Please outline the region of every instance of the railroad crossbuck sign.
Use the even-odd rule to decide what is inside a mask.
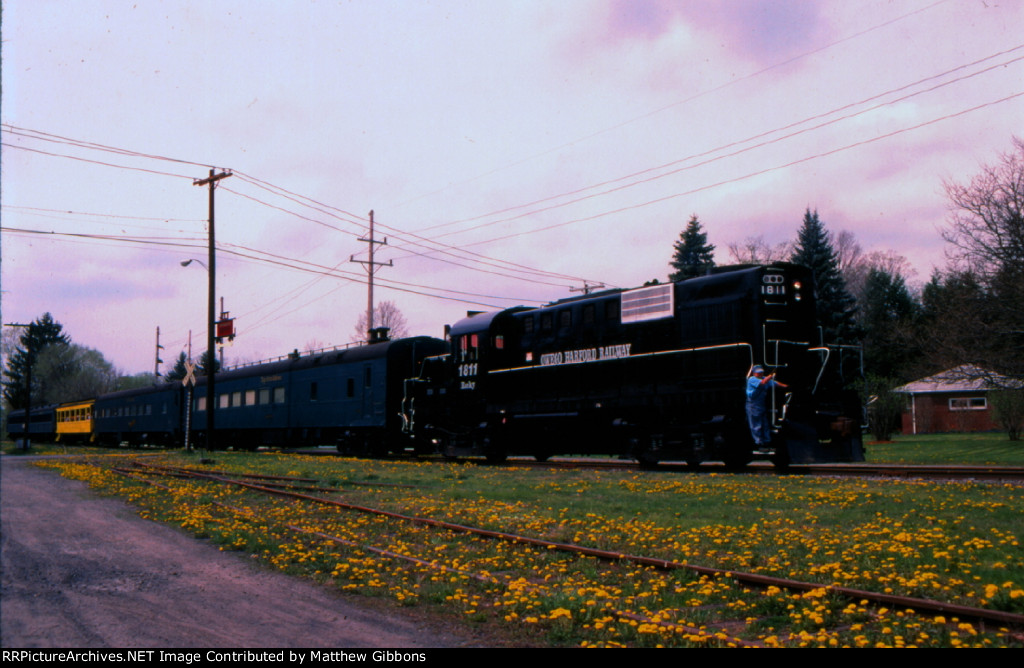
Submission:
[[[190,360],[186,360],[185,364],[186,374],[182,381],[183,386],[187,387],[195,385],[195,373],[196,365]]]

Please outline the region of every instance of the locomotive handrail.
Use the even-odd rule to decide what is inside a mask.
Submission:
[[[817,393],[818,386],[823,375],[831,353],[831,349],[827,346],[824,347],[810,348],[808,352],[820,352],[824,351],[825,354],[811,393],[813,395]]]

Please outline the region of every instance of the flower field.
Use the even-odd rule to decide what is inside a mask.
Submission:
[[[73,458],[41,462],[107,493],[126,497],[146,518],[173,523],[194,534],[283,570],[353,594],[383,598],[402,606],[419,606],[526,645],[625,646],[1022,646],[1022,631],[941,615],[873,605],[825,590],[829,584],[1024,614],[1024,488],[1010,485],[784,477],[734,474],[495,468],[445,462],[375,461],[289,455],[217,453],[214,467],[224,475],[259,474],[307,478],[335,491],[306,493],[389,512],[629,554],[818,583],[823,588],[807,591],[743,586],[727,575],[702,575],[687,569],[665,570],[471,534],[399,518],[272,495],[208,480],[136,474],[159,485],[114,473],[109,467],[124,464],[124,457]],[[145,458],[145,463],[202,468],[194,457],[173,453]]]

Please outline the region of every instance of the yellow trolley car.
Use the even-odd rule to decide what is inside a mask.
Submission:
[[[77,402],[65,403],[56,408],[56,442],[90,442],[95,439],[94,426],[94,409],[95,399]]]

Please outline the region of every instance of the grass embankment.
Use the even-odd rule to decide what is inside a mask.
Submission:
[[[866,444],[868,463],[930,465],[981,465],[1024,466],[1024,441],[1010,441],[1005,433],[978,433],[974,434],[937,434],[897,436],[892,442],[871,442]]]
[[[443,462],[373,461],[260,454],[216,453],[216,469],[308,477],[343,491],[334,496],[347,502],[462,524],[664,559],[948,601],[1024,613],[1024,551],[1021,546],[1024,489],[1016,486],[681,473],[492,468]],[[735,638],[766,645],[895,646],[1021,645],[1020,636],[960,620],[875,608],[817,590],[806,594],[746,588],[725,577],[707,577],[684,571],[659,571],[492,540],[363,513],[271,497],[209,482],[163,478],[170,492],[63,458],[42,463],[137,504],[143,516],[171,523],[285,571],[315,579],[326,586],[445,614],[530,644],[675,646],[732,644]],[[198,466],[197,457],[173,453],[156,457],[175,465]],[[383,556],[367,547],[415,557],[432,565]],[[311,530],[340,538],[345,544],[309,534]]]

